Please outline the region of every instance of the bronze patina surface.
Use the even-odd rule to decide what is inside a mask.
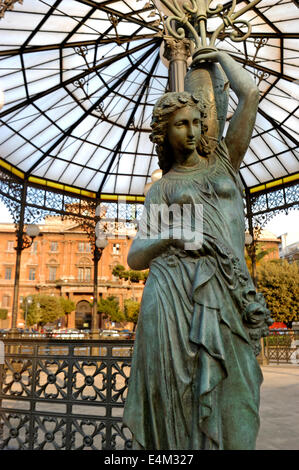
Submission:
[[[199,88],[196,76],[188,79],[188,91],[163,95],[154,107],[151,140],[155,142],[163,177],[153,184],[146,197],[144,219],[130,250],[128,261],[132,269],[151,268],[144,291],[136,337],[129,389],[123,420],[133,433],[135,449],[170,449],[174,450],[197,449],[254,449],[259,426],[259,395],[262,376],[256,357],[259,351],[260,337],[267,333],[270,317],[263,298],[256,292],[244,260],[244,234],[245,230],[242,191],[238,170],[250,141],[258,104],[258,90],[248,73],[226,54],[215,50],[201,54],[198,64],[202,78],[202,61],[208,61],[207,68],[211,69],[211,63],[218,62],[238,99],[238,105],[224,138],[218,130],[223,128],[222,123],[214,125],[212,136],[204,119],[212,120],[211,106],[217,107],[206,94],[204,82]],[[162,226],[153,237],[149,235],[152,227],[150,207],[172,207],[191,206],[191,226],[196,227],[196,207],[203,207],[203,238],[201,246],[186,249],[186,239],[178,236],[173,226]],[[214,93],[224,93],[224,85],[215,88]],[[192,70],[193,75],[197,73],[196,58]],[[219,120],[217,109],[213,114]]]

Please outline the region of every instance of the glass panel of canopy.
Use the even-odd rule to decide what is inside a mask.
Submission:
[[[0,113],[1,132],[0,139],[0,166],[32,184],[79,192],[85,196],[94,198],[103,195],[122,195],[142,197],[145,185],[151,181],[151,174],[159,167],[154,148],[148,137],[153,103],[169,88],[167,67],[161,53],[164,30],[164,19],[151,0],[103,1],[81,0],[25,0],[22,4],[15,1],[13,10],[7,10],[0,20],[0,83],[5,95],[5,104]],[[298,142],[298,98],[299,94],[298,75],[298,3],[290,0],[263,0],[243,16],[252,25],[252,32],[245,42],[233,42],[226,32],[217,40],[216,46],[226,51],[250,71],[260,90],[260,105],[252,140],[240,171],[244,187],[250,194],[258,188],[262,191],[271,183],[294,184],[298,179],[299,165]],[[211,35],[221,20],[216,18],[208,24],[207,35]],[[228,120],[236,107],[236,98],[231,92]],[[250,1],[236,1],[236,10],[241,9]],[[228,9],[233,2],[222,2]],[[212,1],[211,8],[220,3]]]

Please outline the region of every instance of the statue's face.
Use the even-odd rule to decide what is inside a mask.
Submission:
[[[186,106],[186,107],[177,110],[170,116],[168,126],[168,133],[167,133],[169,142],[174,152],[174,158],[177,160],[188,156],[196,150],[197,143],[201,134],[201,118],[200,111],[195,108]]]

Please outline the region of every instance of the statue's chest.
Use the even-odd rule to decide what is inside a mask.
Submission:
[[[219,201],[229,201],[235,199],[239,191],[238,190],[234,181],[227,175],[219,174],[218,176],[215,172],[212,177],[200,175],[195,175],[192,177],[172,179],[167,189],[167,197],[169,204],[204,204],[210,201],[211,203]]]

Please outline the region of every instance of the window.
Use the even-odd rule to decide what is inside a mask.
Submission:
[[[14,241],[8,240],[7,243],[7,251],[14,251]]]
[[[50,268],[49,266],[49,279],[50,281],[54,281],[56,280],[56,276],[57,268],[55,266],[51,266]]]
[[[36,276],[36,269],[34,268],[30,268],[29,271],[29,280],[35,280]]]
[[[78,268],[78,279],[79,281],[83,281],[84,279],[84,268]]]
[[[119,254],[120,250],[120,246],[117,242],[117,244],[113,244],[113,254]]]
[[[79,267],[78,270],[78,280],[81,281],[90,281],[91,279],[91,268],[89,267]]]
[[[85,268],[85,279],[86,281],[90,281],[91,279],[91,268]]]
[[[11,280],[12,276],[12,268],[10,267],[6,267],[5,270],[5,279],[7,280]]]
[[[58,242],[54,241],[53,240],[50,244],[50,251],[53,252],[59,251],[58,250]]]
[[[90,252],[91,250],[91,246],[89,242],[78,242],[78,251],[81,252]]]
[[[7,295],[3,295],[2,300],[2,307],[9,307],[10,305],[10,297]]]

